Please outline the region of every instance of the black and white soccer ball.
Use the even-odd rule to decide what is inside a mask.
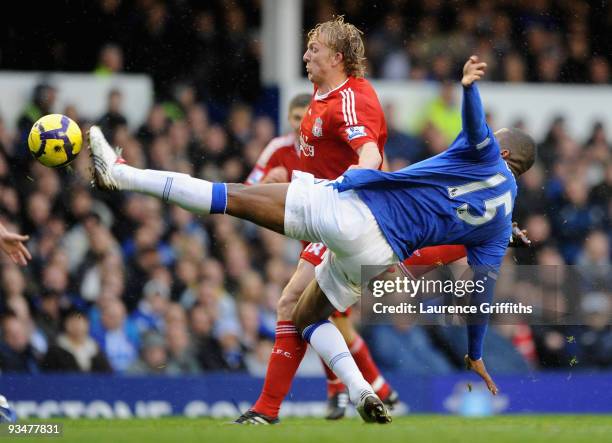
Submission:
[[[7,400],[4,396],[0,395],[0,423],[14,423],[17,418],[16,414],[13,408],[9,404]]]

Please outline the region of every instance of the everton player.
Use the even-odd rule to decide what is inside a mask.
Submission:
[[[386,266],[404,260],[419,248],[445,244],[462,244],[466,247],[469,265],[474,269],[474,278],[485,283],[484,295],[478,302],[491,300],[496,278],[512,231],[511,216],[516,190],[516,178],[531,167],[535,158],[535,144],[530,136],[517,129],[501,129],[494,134],[487,125],[476,83],[484,74],[487,65],[473,55],[464,65],[463,78],[462,131],[445,152],[396,172],[383,172],[357,166],[346,172],[337,181],[318,180],[311,174],[296,172],[292,183],[251,186],[210,182],[174,172],[142,170],[128,166],[110,147],[97,126],[89,130],[95,181],[100,188],[145,192],[200,214],[225,213],[245,219],[293,238],[314,242],[321,241],[329,248],[323,263],[316,268],[316,279],[311,282],[300,298],[292,316],[296,328],[348,388],[350,397],[364,421],[384,423],[392,421],[386,408],[359,371],[339,331],[327,319],[334,310],[344,311],[360,298],[361,265]],[[482,376],[493,394],[497,394],[497,387],[487,372],[482,359],[482,346],[487,324],[468,325],[467,365]]]
[[[284,352],[274,352],[270,359],[264,389],[255,405],[238,419],[237,423],[262,424],[273,424],[278,422],[278,413],[282,402],[288,392],[296,370],[301,360],[302,353],[288,355],[284,349],[291,348],[291,341],[299,340],[290,328],[291,312],[305,287],[314,277],[315,267],[321,263],[327,247],[321,243],[307,243],[301,254],[297,272],[284,290],[277,306],[279,322],[276,333],[277,343],[275,348]],[[253,170],[246,182],[247,184],[287,182],[293,170],[299,169],[299,151],[297,143],[301,121],[308,108],[311,98],[310,94],[301,94],[292,98],[289,104],[288,121],[293,131],[270,141],[260,155]],[[335,311],[330,317],[343,336],[358,366],[364,377],[387,406],[393,406],[398,400],[398,395],[385,380],[372,358],[367,345],[354,328],[349,318],[350,308],[343,312]],[[399,266],[400,270],[414,278],[418,278],[435,267],[453,262],[466,256],[465,247],[457,245],[428,247],[416,252]],[[346,388],[333,372],[324,364],[327,379],[328,407],[326,419],[338,419],[344,416],[348,400]],[[516,240],[520,243],[528,241],[522,232],[516,227]]]

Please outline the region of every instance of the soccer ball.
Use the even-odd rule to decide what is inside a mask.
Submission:
[[[82,146],[82,134],[78,125],[72,120],[66,116],[61,114],[50,114],[42,117],[35,122],[28,136],[28,145],[31,153],[39,162],[48,167],[60,167],[68,165],[77,155],[80,151]]]
[[[14,423],[17,419],[15,411],[10,407],[7,400],[4,396],[0,395],[0,423]]]

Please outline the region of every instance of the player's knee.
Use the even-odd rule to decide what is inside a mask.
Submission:
[[[292,313],[291,318],[292,321],[299,334],[303,333],[304,329],[316,323],[322,322],[327,320],[328,314],[319,315],[312,307],[307,306],[307,304],[301,303],[296,305]]]
[[[296,291],[291,285],[287,285],[283,290],[280,298],[277,303],[277,312],[278,320],[285,321],[292,319],[292,312],[296,305],[300,295],[300,292]]]

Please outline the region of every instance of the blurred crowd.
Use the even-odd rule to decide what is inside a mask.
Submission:
[[[204,2],[193,0],[99,0],[87,2],[68,0],[37,5],[37,14],[31,14],[31,5],[24,1],[5,13],[6,26],[0,30],[0,41],[6,42],[0,52],[0,69],[48,71],[94,71],[96,75],[105,76],[118,72],[147,73],[153,77],[158,95],[163,99],[171,94],[173,83],[188,80],[198,85],[198,94],[224,107],[232,98],[254,103],[260,94],[259,65],[261,57],[260,34],[261,4],[254,0],[209,0]]]
[[[153,76],[159,98],[164,99],[171,95],[173,83],[188,81],[197,86],[199,96],[218,106],[226,106],[234,99],[254,103],[262,99],[259,69],[261,58],[261,22],[262,2],[257,0],[211,0],[204,2],[189,0],[99,0],[85,3],[70,0],[65,2],[39,4],[36,15],[30,14],[28,2],[23,2],[4,12],[6,25],[0,30],[0,41],[5,42],[0,53],[0,69],[58,71],[93,71],[102,76],[117,72],[144,72]],[[609,84],[611,80],[612,44],[612,3],[580,0],[317,0],[303,2],[303,29],[295,31],[305,33],[317,23],[328,20],[335,14],[342,14],[364,32],[368,75],[388,79],[425,79],[439,81],[456,78],[466,58],[475,52],[489,64],[488,80],[512,82],[563,82]],[[66,23],[59,27],[52,23]],[[22,31],[36,29],[36,33]]]
[[[0,119],[0,221],[8,227],[30,235],[28,246],[35,259],[23,270],[1,256],[0,295],[0,372],[38,372],[65,371],[140,374],[194,374],[209,371],[241,371],[263,375],[274,338],[276,301],[294,269],[300,249],[299,243],[225,215],[202,218],[144,195],[100,193],[90,186],[89,159],[83,152],[68,169],[48,169],[33,161],[24,142],[32,123],[47,112],[60,111],[77,121],[84,133],[92,123],[100,124],[111,143],[122,147],[127,163],[143,168],[174,170],[214,181],[243,182],[265,145],[275,136],[275,122],[255,112],[252,103],[259,90],[257,29],[259,25],[258,2],[207,2],[208,7],[192,9],[189,2],[103,0],[88,4],[78,25],[102,30],[83,33],[83,39],[105,38],[91,44],[101,51],[74,58],[73,37],[63,29],[42,48],[39,69],[81,69],[84,62],[100,76],[123,71],[146,71],[155,75],[158,99],[141,128],[131,132],[122,111],[122,92],[114,89],[108,96],[108,110],[95,121],[84,120],[75,106],[56,110],[54,87],[42,84],[37,86],[14,131]],[[548,314],[566,312],[567,306],[541,307],[542,326],[517,321],[490,327],[485,346],[488,367],[497,373],[523,372],[533,369],[593,370],[612,367],[611,288],[612,138],[610,122],[597,122],[587,140],[579,140],[567,131],[563,116],[557,117],[539,146],[538,162],[521,180],[514,216],[535,243],[532,248],[509,252],[507,267],[515,285],[500,284],[500,299],[534,301],[546,288],[519,274],[516,264],[555,265],[567,285],[566,301],[586,318],[583,326],[562,326],[562,322],[545,320]],[[576,1],[400,1],[369,2],[354,0],[305,2],[305,27],[340,11],[365,30],[371,74],[382,77],[445,80],[456,77],[457,62],[473,51],[488,60],[494,81],[542,81],[609,82],[610,5]],[[466,334],[455,327],[389,325],[381,326],[358,325],[382,370],[412,373],[447,373],[461,369]],[[441,82],[439,97],[422,110],[423,122],[416,130],[390,126],[386,151],[392,171],[442,151],[460,127],[459,103],[448,83]],[[27,68],[15,45],[3,49],[0,67]],[[214,109],[221,104],[227,109],[221,121]],[[193,48],[193,53],[175,50],[174,45]],[[488,115],[490,126],[497,129],[495,115]]]
[[[609,84],[611,80],[612,40],[609,30],[612,23],[612,5],[608,2],[591,2],[580,0],[452,0],[388,0],[372,2],[364,0],[321,0],[305,3],[305,29],[336,14],[345,14],[348,21],[357,24],[363,30],[370,75],[381,78],[399,80],[406,79],[442,81],[457,78],[465,60],[476,52],[488,65],[487,80],[511,82],[559,82]]]

